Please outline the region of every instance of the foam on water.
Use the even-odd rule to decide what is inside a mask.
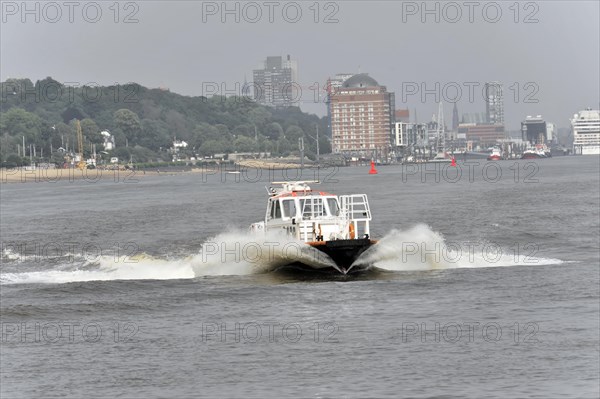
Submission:
[[[204,243],[193,264],[194,271],[197,276],[214,275],[242,275],[268,272],[290,263],[299,262],[316,269],[332,267],[337,268],[334,262],[325,254],[301,242],[281,233],[270,232],[266,234],[256,234],[242,233],[237,230],[219,235]]]
[[[295,262],[300,262],[316,269],[332,267],[338,268],[328,256],[305,244],[280,234],[252,235],[246,232],[233,231],[218,235],[206,241],[201,247],[199,253],[179,259],[164,259],[144,254],[131,257],[125,256],[117,257],[103,256],[94,262],[85,261],[82,256],[75,256],[73,262],[52,265],[50,270],[13,273],[0,273],[0,284],[39,283],[61,283],[93,281],[160,279],[186,279],[204,276],[245,275],[269,272],[281,266]],[[3,254],[3,260],[17,260],[25,263],[29,258],[11,252]]]
[[[507,266],[525,266],[559,264],[564,262],[557,259],[535,257],[536,248],[527,244],[517,245],[513,248],[503,248],[491,242],[456,243],[446,242],[441,234],[432,230],[428,225],[420,224],[405,231],[393,230],[380,240],[377,244],[366,251],[354,262],[353,267],[366,265],[379,269],[393,271],[437,270],[442,269],[494,267]]]
[[[247,232],[232,231],[217,235],[204,243],[197,254],[177,259],[166,259],[143,254],[131,257],[119,257],[103,256],[94,262],[90,262],[77,255],[71,258],[71,262],[48,262],[49,269],[26,272],[0,273],[0,284],[39,283],[61,283],[94,281],[158,279],[187,279],[204,276],[245,275],[267,273],[287,264],[299,262],[317,269],[332,267],[338,268],[328,256],[313,248],[282,234],[252,235]],[[561,264],[562,260],[534,257],[532,252],[521,248],[521,253],[515,253],[515,249],[502,248],[489,242],[474,244],[466,243],[458,244],[446,242],[443,236],[422,223],[405,231],[393,230],[380,240],[378,244],[365,251],[353,265],[392,271],[419,271],[444,269]],[[25,262],[30,258],[6,250],[2,255],[4,261],[16,261]]]

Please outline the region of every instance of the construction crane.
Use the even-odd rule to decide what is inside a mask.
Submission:
[[[83,136],[80,121],[76,120],[77,139],[78,151],[78,157],[79,159],[76,165],[78,169],[84,169],[86,168],[86,164],[84,160],[83,153]]]

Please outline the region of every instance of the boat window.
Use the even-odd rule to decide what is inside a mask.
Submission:
[[[324,210],[322,198],[307,198],[300,200],[300,208],[302,212],[302,218],[320,217],[324,215]]]
[[[283,207],[283,216],[288,218],[292,218],[297,216],[296,211],[295,199],[288,199],[282,201]]]
[[[281,209],[279,201],[275,201],[274,204],[274,214],[273,218],[278,219],[282,218],[281,217]]]
[[[327,202],[331,216],[339,216],[339,209],[337,200],[334,198],[329,198],[328,197]]]
[[[306,199],[301,199],[299,200],[300,206],[300,213],[301,213],[303,218],[307,217],[306,204]]]

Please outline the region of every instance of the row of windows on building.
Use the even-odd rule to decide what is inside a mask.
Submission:
[[[348,109],[352,110],[359,109],[364,110],[365,107],[371,110],[375,108],[375,104],[377,104],[377,108],[389,109],[389,105],[385,103],[380,101],[380,102],[355,103],[349,103],[336,104],[332,105],[332,109],[335,110],[341,109],[344,110]]]

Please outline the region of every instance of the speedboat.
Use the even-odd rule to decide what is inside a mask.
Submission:
[[[265,234],[270,232],[281,233],[296,240],[303,245],[307,245],[327,255],[335,264],[330,267],[345,274],[351,269],[354,262],[363,252],[377,242],[370,238],[371,212],[366,194],[337,195],[321,191],[312,190],[308,184],[317,183],[319,181],[287,181],[285,182],[273,182],[271,187],[267,188],[269,196],[267,203],[267,208],[264,221],[253,223],[250,228],[252,232]],[[276,185],[281,187],[272,187]]]

